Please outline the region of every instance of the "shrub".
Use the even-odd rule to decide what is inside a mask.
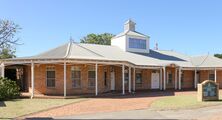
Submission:
[[[3,100],[16,98],[20,96],[20,91],[19,93],[20,88],[19,87],[16,83],[16,82],[6,78],[0,78],[0,100]]]

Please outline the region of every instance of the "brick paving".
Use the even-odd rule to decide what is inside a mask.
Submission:
[[[144,109],[148,108],[151,103],[155,100],[160,98],[164,96],[169,96],[185,94],[194,94],[197,92],[165,92],[167,91],[163,92],[159,91],[159,92],[139,93],[138,93],[135,95],[118,96],[114,96],[112,97],[108,96],[93,98],[89,98],[89,100],[84,101],[77,103],[72,104],[63,106],[58,108],[52,109],[45,111],[26,116],[26,118],[35,117],[55,117],[62,116],[77,115],[94,113],[107,112],[123,111],[140,109]]]

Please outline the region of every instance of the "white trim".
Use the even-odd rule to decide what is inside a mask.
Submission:
[[[32,89],[31,94],[31,100],[34,96],[34,88],[35,90],[34,84],[35,86],[34,81],[34,62],[31,62],[31,85]]]
[[[177,80],[178,82],[177,75],[177,68],[175,68],[175,91],[177,88]]]
[[[136,68],[133,68],[133,83],[134,81],[133,86],[133,90],[135,93],[136,87]]]
[[[5,64],[3,63],[1,63],[1,77],[4,78],[5,76]]]
[[[95,94],[97,97],[98,93],[98,64],[96,62],[95,67]]]
[[[197,69],[195,69],[194,73],[195,71],[194,78],[194,87],[196,90],[197,86]]]
[[[215,82],[217,82],[217,70],[216,67],[214,72],[216,73],[214,73],[215,77]]]
[[[181,67],[179,67],[179,90],[181,90]]]
[[[163,81],[162,77],[163,77],[162,73],[163,75],[162,69],[160,69],[160,90],[163,90],[162,81]]]
[[[163,77],[164,75],[163,82],[163,90],[166,90],[166,67],[163,67],[163,75],[164,73]]]
[[[125,65],[123,63],[122,68],[122,94],[125,95]]]
[[[66,62],[64,62],[64,97],[66,97],[67,82],[65,81],[67,81],[66,78]]]
[[[131,93],[131,67],[129,67],[129,84],[128,82],[129,86],[128,89],[129,87],[129,93]]]

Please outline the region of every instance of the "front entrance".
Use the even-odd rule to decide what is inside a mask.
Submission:
[[[115,72],[113,70],[111,73],[111,90],[115,90]]]
[[[160,80],[159,73],[155,72],[153,72],[151,76],[151,89],[159,89],[159,82]]]

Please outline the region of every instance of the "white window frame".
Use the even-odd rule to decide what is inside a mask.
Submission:
[[[56,87],[56,70],[55,66],[46,66],[46,86],[48,88],[55,88]],[[54,78],[48,78],[48,74],[47,74],[50,70],[51,71],[55,72],[55,74]],[[48,80],[54,80],[55,85],[53,86],[48,86]]]
[[[209,71],[208,75],[208,79],[214,81],[215,81],[215,73],[212,69],[212,71]],[[210,79],[210,75],[214,75],[213,76],[214,79]]]
[[[71,66],[71,78],[72,84],[72,88],[81,88],[81,70],[80,66]],[[80,72],[79,78],[78,78],[73,75],[75,75],[74,72]],[[75,85],[75,81],[80,81],[79,82],[79,85],[75,86],[74,83]],[[78,82],[77,82],[77,83],[78,83]]]
[[[96,72],[95,69],[95,67],[93,66],[89,66],[88,69],[88,74],[87,72],[88,77],[87,75],[88,81],[88,87],[95,87],[95,82],[96,76],[93,78],[89,78],[89,72]],[[91,80],[95,81],[94,82],[94,86],[91,86],[90,83]],[[96,75],[96,74],[95,73],[95,75]]]
[[[172,71],[167,71],[167,84],[171,84],[173,83],[173,77]],[[171,74],[172,75],[171,82],[172,83],[169,83],[169,74]]]

